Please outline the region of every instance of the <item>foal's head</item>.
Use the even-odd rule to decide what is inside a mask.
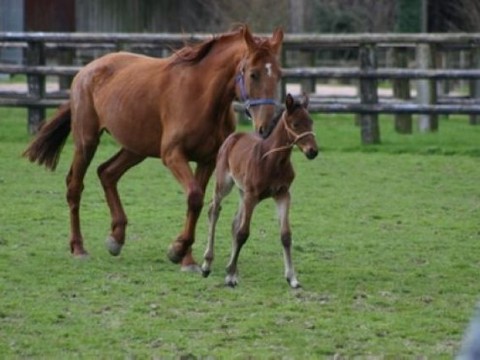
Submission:
[[[277,86],[281,76],[281,67],[278,59],[280,54],[283,37],[283,32],[280,28],[274,32],[271,38],[254,38],[246,26],[242,30],[244,40],[247,46],[247,51],[244,58],[240,63],[236,80],[237,86],[236,85],[237,96],[245,105],[247,115],[252,118],[255,130],[263,136],[267,136],[266,130],[270,128],[270,125],[275,113],[275,108],[277,104]]]
[[[308,110],[308,98],[305,94],[303,101],[296,101],[289,93],[286,98],[285,105],[286,108],[282,116],[282,120],[289,137],[291,138],[292,144],[298,146],[308,159],[314,159],[318,153],[318,148],[313,130],[313,121],[310,116]]]

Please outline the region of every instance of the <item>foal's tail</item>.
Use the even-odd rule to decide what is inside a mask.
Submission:
[[[60,107],[54,116],[51,121],[44,123],[40,130],[26,150],[23,152],[23,156],[27,157],[31,162],[36,162],[40,165],[44,165],[49,169],[53,171],[56,167],[60,156],[61,151],[71,130],[71,111],[70,102],[67,102]]]

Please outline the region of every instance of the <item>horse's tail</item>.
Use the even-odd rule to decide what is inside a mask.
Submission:
[[[57,112],[51,120],[51,121],[42,124],[38,133],[28,147],[23,153],[23,156],[27,157],[31,162],[36,162],[40,165],[44,165],[49,169],[53,171],[56,167],[60,156],[61,151],[71,130],[71,111],[70,102],[67,102],[60,107]]]

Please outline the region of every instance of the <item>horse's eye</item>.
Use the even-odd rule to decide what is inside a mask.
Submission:
[[[259,75],[258,71],[252,71],[250,74],[251,81],[252,80],[257,80],[259,79]]]

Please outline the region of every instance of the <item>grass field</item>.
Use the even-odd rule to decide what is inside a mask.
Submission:
[[[458,350],[461,338],[480,294],[480,127],[469,126],[465,117],[442,118],[438,134],[395,135],[391,118],[381,118],[382,145],[362,147],[352,117],[317,115],[315,126],[323,152],[311,162],[297,152],[293,154],[297,177],[292,190],[293,259],[303,290],[291,290],[283,278],[283,262],[273,202],[262,203],[255,212],[250,238],[240,257],[240,285],[234,289],[223,287],[224,270],[230,249],[230,223],[238,201],[235,193],[225,200],[217,231],[217,251],[212,274],[207,280],[196,274],[183,273],[166,259],[167,248],[182,226],[185,209],[183,191],[157,159],[149,159],[125,175],[119,187],[130,222],[125,249],[119,258],[109,256],[103,245],[109,228],[109,214],[94,169],[117,149],[108,137],[99,149],[87,177],[82,206],[82,222],[89,258],[82,261],[71,257],[68,250],[69,229],[64,180],[72,156],[71,142],[67,144],[56,172],[52,173],[29,163],[19,155],[28,143],[24,111],[0,108],[0,358],[294,358],[409,358],[450,359]],[[207,220],[205,210],[199,222],[194,253],[200,261],[206,241]]]

